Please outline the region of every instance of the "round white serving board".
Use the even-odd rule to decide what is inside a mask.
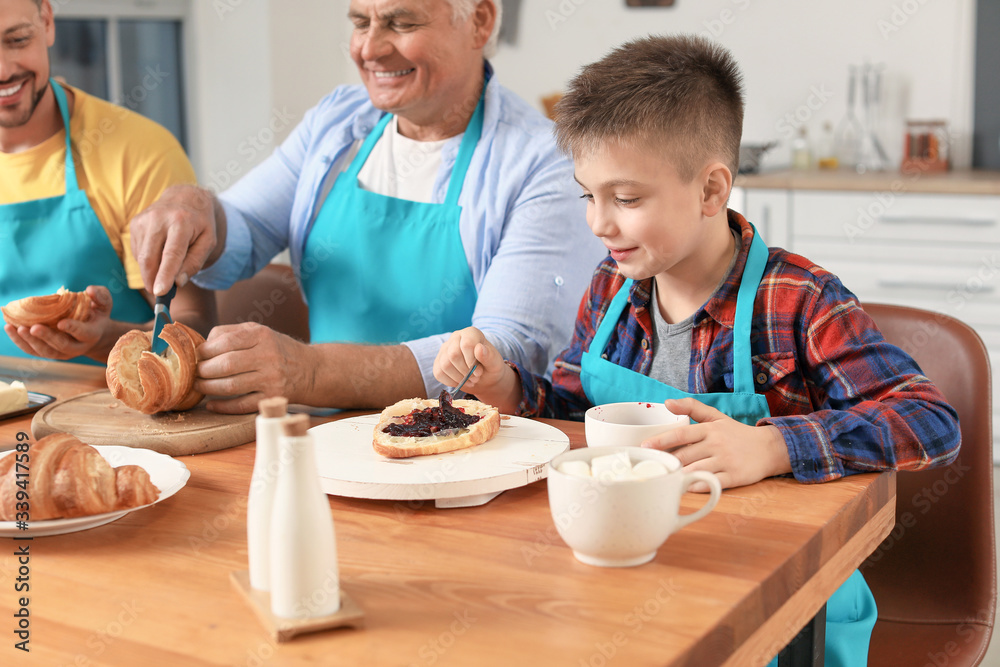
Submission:
[[[546,477],[548,461],[569,448],[569,437],[553,426],[519,417],[503,417],[498,435],[482,445],[443,454],[390,460],[375,453],[372,446],[373,433],[380,415],[374,413],[311,427],[321,485],[326,494],[369,499],[414,500],[435,500],[437,507],[457,507],[481,505],[505,490],[519,487]]]

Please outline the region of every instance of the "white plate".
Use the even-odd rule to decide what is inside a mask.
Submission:
[[[153,503],[125,510],[77,518],[29,521],[27,530],[18,529],[14,521],[0,521],[0,537],[37,537],[55,535],[81,531],[107,524],[116,520],[128,513],[157,503],[177,493],[186,483],[190,476],[190,472],[183,463],[166,455],[146,449],[117,446],[93,446],[114,468],[124,465],[138,465],[147,471],[153,484],[160,490],[159,496]],[[13,454],[14,450],[0,453],[0,458]],[[29,485],[29,499],[31,490]]]
[[[548,461],[569,448],[569,437],[553,426],[520,417],[502,418],[499,433],[491,440],[478,446],[437,455],[395,459],[383,458],[372,448],[373,432],[380,415],[372,414],[327,423],[311,428],[322,489],[328,494],[359,498],[403,500],[435,500],[438,507],[456,507],[481,505],[505,490],[519,487],[546,477]]]

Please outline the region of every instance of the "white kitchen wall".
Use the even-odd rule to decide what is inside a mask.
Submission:
[[[970,163],[974,5],[973,0],[680,0],[671,8],[626,8],[624,0],[523,0],[516,46],[504,46],[493,61],[504,83],[530,101],[559,90],[581,65],[595,60],[623,41],[652,33],[693,32],[713,37],[732,50],[744,70],[747,95],[744,138],[746,142],[784,141],[783,151],[776,149],[768,158],[788,162],[787,141],[803,121],[812,137],[817,138],[825,119],[838,124],[845,111],[848,64],[883,63],[886,102],[879,134],[890,156],[899,162],[904,118],[947,118],[957,135],[956,164]]]
[[[560,90],[582,64],[595,60],[625,40],[651,33],[696,32],[716,38],[732,50],[745,71],[747,96],[744,140],[752,143],[780,139],[784,145],[768,154],[764,165],[788,162],[787,141],[801,123],[815,140],[824,120],[838,123],[844,115],[848,66],[866,61],[884,64],[884,101],[879,135],[892,159],[899,161],[904,118],[947,118],[954,136],[954,165],[967,166],[971,160],[974,0],[687,0],[677,0],[672,8],[626,8],[624,0],[522,0],[516,45],[503,44],[493,62],[501,82],[538,107],[540,97]],[[288,115],[296,120],[334,86],[359,80],[345,53],[349,35],[348,0],[217,0],[195,2],[197,135],[196,164],[204,181],[219,184],[231,170],[242,172],[264,157],[258,147],[270,149],[289,131]]]
[[[202,184],[220,191],[273,150],[274,142],[272,127],[276,125],[274,118],[272,44],[269,37],[270,7],[268,0],[193,0],[191,4],[191,26],[187,49],[192,133],[191,158]]]

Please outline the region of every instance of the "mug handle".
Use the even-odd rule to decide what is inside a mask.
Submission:
[[[706,516],[716,505],[721,496],[721,484],[715,474],[707,471],[696,471],[685,474],[681,493],[683,494],[695,481],[704,481],[710,486],[710,497],[703,506],[696,511],[690,514],[678,515],[678,521],[676,531]]]

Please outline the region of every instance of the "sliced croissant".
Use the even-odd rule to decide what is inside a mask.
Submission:
[[[62,319],[86,320],[91,311],[90,297],[84,292],[72,292],[62,288],[55,294],[29,297],[13,301],[4,306],[0,307],[5,321],[14,326],[30,326],[40,324],[53,327]]]
[[[18,513],[24,511],[25,503],[16,496],[27,485],[29,499],[27,514],[29,521],[88,516],[127,509],[153,503],[159,496],[159,490],[152,483],[147,472],[139,466],[130,465],[114,468],[92,447],[65,433],[56,433],[38,440],[28,448],[29,462],[27,466],[16,467],[16,455],[10,454],[0,460],[0,520],[13,521],[18,519]],[[28,477],[22,477],[26,470]]]
[[[161,337],[169,346],[163,357],[151,351],[152,331],[131,330],[120,338],[109,355],[106,378],[111,393],[129,407],[146,414],[168,411],[178,411],[190,409],[200,402],[204,395],[193,389],[197,362],[196,347],[206,341],[198,332],[180,323],[164,325]]]

